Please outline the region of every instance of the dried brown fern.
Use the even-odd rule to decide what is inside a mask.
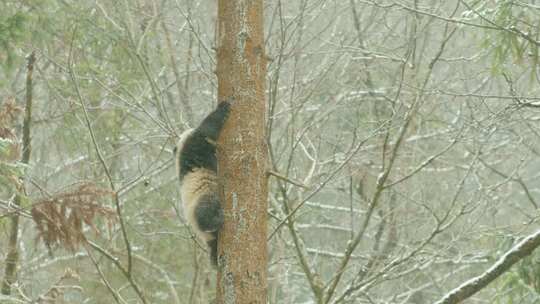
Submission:
[[[78,249],[79,245],[86,241],[85,232],[85,226],[99,234],[99,230],[94,224],[95,218],[103,218],[109,225],[114,218],[115,213],[112,209],[103,205],[100,200],[113,195],[111,191],[102,189],[90,184],[84,184],[74,190],[57,194],[37,202],[32,209],[31,214],[33,219],[36,224],[38,232],[38,239],[42,240],[49,249],[60,246],[72,251]]]
[[[18,116],[22,112],[22,108],[17,106],[13,97],[7,97],[2,103],[0,107],[0,138],[13,138],[14,134],[12,130],[12,127]]]
[[[6,155],[4,155],[4,159],[0,158],[0,160],[8,161],[12,161],[17,159],[21,156],[19,156],[20,145],[15,134],[14,127],[16,122],[23,110],[21,107],[17,106],[13,97],[7,97],[0,105],[0,139],[7,139],[12,141],[9,147],[9,153]]]

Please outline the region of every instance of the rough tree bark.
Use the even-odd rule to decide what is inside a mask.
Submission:
[[[267,178],[266,174],[267,152],[265,141],[265,110],[264,85],[266,70],[266,58],[264,52],[263,25],[263,0],[219,0],[218,7],[217,56],[218,96],[219,100],[230,100],[233,104],[229,118],[219,139],[218,148],[219,176],[223,186],[223,203],[225,222],[219,236],[219,258],[217,290],[218,303],[266,303],[267,279]]]

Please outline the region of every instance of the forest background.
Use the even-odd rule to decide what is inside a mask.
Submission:
[[[513,246],[539,228],[540,213],[540,88],[539,84],[540,2],[532,0],[464,1],[278,0],[265,2],[265,48],[268,59],[267,88],[267,130],[271,175],[269,182],[269,264],[268,297],[270,303],[432,303],[463,282],[482,273]],[[216,104],[216,5],[214,1],[183,0],[151,0],[123,1],[7,0],[0,3],[0,275],[6,277],[13,234],[11,230],[13,219],[18,218],[16,282],[2,300],[13,303],[147,303],[208,303],[214,296],[215,273],[208,263],[204,247],[194,241],[182,215],[172,153],[176,135],[198,123]],[[468,303],[540,303],[540,252],[533,252],[470,299]],[[31,136],[25,141],[24,114],[31,88]],[[21,152],[28,143],[32,145],[27,160]]]

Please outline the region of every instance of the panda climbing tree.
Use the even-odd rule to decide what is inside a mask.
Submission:
[[[252,303],[267,303],[267,150],[265,134],[265,91],[266,57],[264,53],[263,20],[263,1],[218,0],[217,60],[218,98],[221,102],[195,129],[187,131],[180,138],[177,150],[178,173],[181,184],[181,193],[186,218],[199,238],[207,243],[211,260],[217,267],[217,303]]]
[[[208,245],[212,264],[217,266],[217,243],[218,231],[222,227],[224,219],[219,192],[219,185],[217,175],[216,142],[229,113],[230,102],[223,102],[218,105],[217,109],[207,116],[196,129],[190,129],[182,133],[176,147],[176,168],[180,182],[180,191],[183,204],[184,214],[189,224],[196,235]]]

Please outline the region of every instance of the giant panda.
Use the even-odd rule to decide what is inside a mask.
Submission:
[[[229,113],[230,105],[229,101],[219,102],[218,107],[204,119],[197,128],[188,130],[181,134],[175,149],[176,168],[180,183],[180,192],[185,218],[198,238],[206,242],[210,252],[210,258],[213,265],[217,265],[217,233],[222,226],[224,218],[218,192],[220,188],[217,177],[216,143]]]

